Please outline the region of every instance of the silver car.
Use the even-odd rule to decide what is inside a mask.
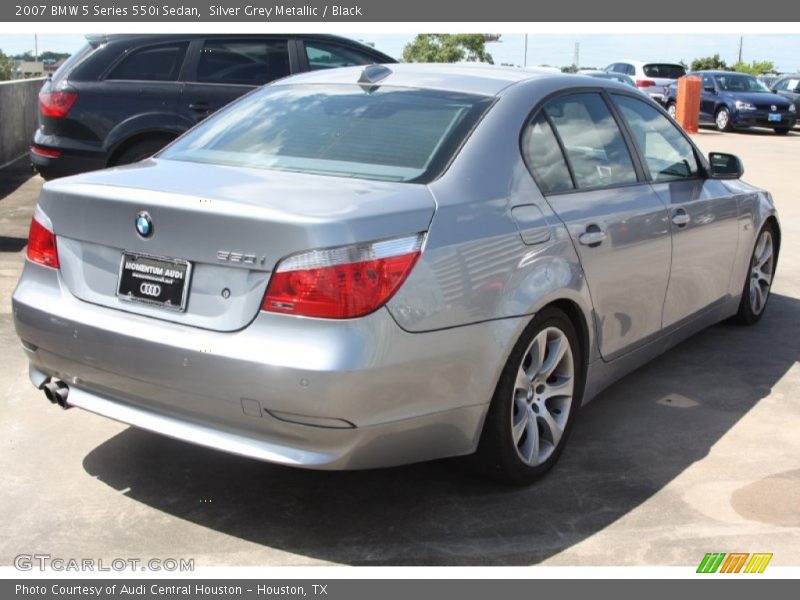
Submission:
[[[730,317],[752,325],[765,311],[780,246],[780,232],[771,195],[741,181],[742,163],[733,155],[712,154],[708,161],[662,109],[623,84],[573,75],[537,74],[507,68],[408,64],[331,70],[290,77],[253,92],[200,124],[155,157],[133,165],[47,182],[31,224],[26,266],[13,297],[14,323],[30,362],[30,379],[54,403],[83,409],[178,439],[274,463],[318,469],[360,469],[469,454],[484,473],[525,484],[547,471],[561,454],[580,407],[612,382],[704,327]]]

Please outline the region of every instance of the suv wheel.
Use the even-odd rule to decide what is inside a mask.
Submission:
[[[148,158],[166,146],[173,138],[164,137],[152,137],[137,142],[126,148],[114,158],[110,166],[117,166],[134,163]]]

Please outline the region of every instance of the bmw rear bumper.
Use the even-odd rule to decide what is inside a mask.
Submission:
[[[32,383],[39,387],[47,377],[57,377],[70,385],[69,403],[116,420],[183,440],[254,458],[288,465],[325,469],[351,469],[389,466],[474,452],[485,415],[504,357],[498,348],[507,347],[516,334],[518,318],[421,334],[404,332],[384,308],[362,319],[331,321],[262,313],[245,329],[228,334],[161,321],[87,303],[73,297],[62,284],[58,271],[28,263],[13,297],[14,321],[30,362]]]

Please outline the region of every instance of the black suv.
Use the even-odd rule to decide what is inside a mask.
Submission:
[[[36,169],[47,179],[133,162],[151,155],[211,113],[254,88],[290,74],[311,70],[375,63],[396,63],[394,59],[368,46],[343,38],[327,35],[194,35],[129,35],[87,36],[88,44],[69,58],[45,84],[39,96],[40,125],[34,136],[30,157]]]

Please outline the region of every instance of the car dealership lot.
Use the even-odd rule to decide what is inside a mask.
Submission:
[[[316,564],[411,564],[696,565],[706,552],[773,552],[773,565],[797,565],[800,530],[800,365],[800,203],[794,173],[800,134],[777,138],[769,129],[727,134],[704,130],[694,138],[702,149],[738,153],[745,163],[745,180],[773,191],[780,213],[784,240],[772,297],[763,321],[753,329],[721,324],[697,335],[608,389],[583,411],[560,463],[544,480],[527,489],[500,487],[464,474],[454,460],[370,472],[324,473],[289,469],[218,453],[136,430],[78,410],[60,411],[28,383],[26,362],[11,325],[10,297],[23,261],[22,247],[40,184],[39,178],[0,186],[0,384],[4,414],[0,422],[0,463],[2,467],[0,565],[11,565],[16,554],[45,553],[66,558],[194,558],[197,565]]]

